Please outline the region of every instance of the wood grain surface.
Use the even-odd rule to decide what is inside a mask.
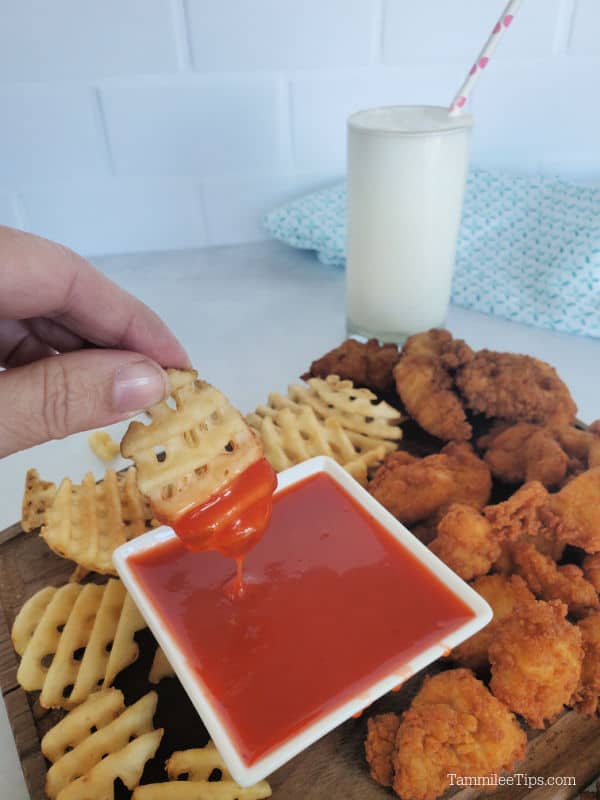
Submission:
[[[19,609],[34,592],[46,585],[59,586],[68,580],[74,565],[53,554],[37,534],[23,534],[17,524],[0,533],[0,683],[27,783],[32,800],[43,800],[46,765],[39,748],[40,737],[62,716],[60,712],[48,712],[40,707],[35,694],[26,693],[18,687],[16,680],[17,659],[10,640],[10,628]],[[275,800],[390,800],[394,795],[369,779],[363,753],[366,721],[364,717],[346,722],[272,775],[270,779]],[[533,736],[525,759],[516,770],[519,774],[540,777],[574,776],[576,786],[529,786],[525,784],[499,787],[491,791],[471,788],[453,792],[455,800],[473,800],[480,797],[490,800],[566,800],[573,797],[600,774],[600,721],[568,712],[546,731]],[[176,679],[167,679],[160,683],[156,723],[165,727],[166,733],[158,753],[145,769],[143,781],[164,779],[162,766],[166,757],[176,749],[202,746],[207,740],[207,733]],[[132,702],[150,689],[147,676],[156,644],[148,631],[139,635],[141,658],[118,677],[116,684],[125,694],[127,702]],[[409,681],[399,692],[387,695],[368,710],[369,714],[406,708],[422,680],[422,674]],[[117,787],[115,796],[118,800],[130,796]],[[441,669],[438,663],[428,671]]]

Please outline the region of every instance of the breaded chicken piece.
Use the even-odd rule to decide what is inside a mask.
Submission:
[[[490,523],[477,509],[461,504],[453,504],[439,522],[437,528],[437,535],[429,545],[430,549],[463,580],[468,581],[478,576],[485,575],[500,556],[500,540],[495,534]]]
[[[400,717],[394,713],[387,713],[369,718],[367,737],[365,741],[365,755],[370,768],[370,774],[373,779],[384,786],[391,786],[393,781],[393,758],[398,728],[400,724]]]
[[[394,789],[403,800],[433,800],[445,791],[450,782],[450,774],[461,776],[486,776],[505,769],[512,769],[525,753],[526,737],[513,715],[469,670],[455,669],[427,678],[408,711],[403,715],[397,734],[394,762]]]
[[[547,510],[559,520],[553,519],[552,523],[555,527],[557,538],[561,541],[577,546],[592,554],[600,552],[600,467],[595,467],[580,474],[563,487],[559,492],[550,496],[547,505]]]
[[[485,452],[484,459],[496,479],[511,484],[518,484],[530,481],[538,481],[548,488],[561,486],[566,476],[569,463],[569,458],[557,440],[553,431],[538,425],[521,422],[513,425],[498,427],[485,436],[480,438],[477,443]]]
[[[590,555],[586,555],[583,560],[582,565],[583,573],[585,577],[594,587],[597,592],[600,592],[600,553]]]
[[[403,523],[409,525],[426,520],[438,519],[452,503],[457,502],[481,509],[489,499],[491,488],[491,476],[488,468],[467,443],[449,443],[437,454],[418,459],[407,457],[407,453],[395,452],[390,454],[376,473],[368,486],[369,492]]]
[[[524,534],[534,536],[547,533],[551,535],[557,519],[547,514],[547,508],[550,496],[544,486],[538,481],[532,481],[524,485],[509,498],[503,502],[485,507],[483,513],[501,538],[510,541],[515,541]]]
[[[494,574],[479,577],[471,583],[472,588],[480,594],[488,603],[493,611],[493,619],[481,630],[453,650],[451,654],[452,660],[463,666],[477,671],[485,668],[488,664],[488,649],[494,639],[498,624],[511,615],[516,607],[535,603],[535,598],[521,577],[514,575],[509,577],[501,574]]]
[[[583,657],[582,635],[580,630],[566,620],[567,606],[558,600],[548,602],[542,601],[515,608],[511,615],[499,624],[488,652],[491,668],[490,687],[495,696],[507,705],[509,709],[522,716],[531,728],[543,729],[546,721],[552,722],[569,702],[580,681]]]
[[[567,605],[570,614],[580,617],[593,610],[600,609],[600,603],[596,589],[585,577],[583,571],[574,564],[559,566],[549,556],[542,553],[529,541],[521,540],[510,545],[512,560],[517,570],[537,598],[544,600],[560,600]]]
[[[350,339],[346,339],[343,343],[312,363],[308,372],[304,374],[301,378],[317,377],[324,378],[332,374],[338,375],[342,378],[352,380],[355,386],[360,386],[368,388],[377,393],[385,393],[393,391],[394,386],[393,369],[400,356],[397,346],[391,343],[381,344],[375,339],[371,339],[365,343]]]
[[[519,421],[551,425],[566,425],[574,422],[577,408],[568,388],[549,364],[531,356],[499,352],[484,349],[475,353],[474,357],[458,368],[455,380],[467,408],[491,418],[498,418],[513,422]]]
[[[569,459],[569,472],[576,474],[585,470],[600,466],[600,421],[595,421],[586,430],[572,426],[563,426],[556,429],[555,434],[562,447]]]
[[[581,713],[592,716],[598,713],[600,702],[600,612],[594,612],[577,623],[577,627],[581,630],[584,655],[580,681],[570,703]]]
[[[429,331],[409,337],[404,345],[401,358],[393,370],[397,392],[407,412],[425,431],[443,440],[466,441],[471,438],[472,428],[466,420],[464,408],[453,384],[452,370],[472,357],[472,350],[461,340],[455,340],[447,330],[434,329]]]

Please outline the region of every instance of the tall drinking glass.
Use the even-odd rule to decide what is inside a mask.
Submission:
[[[346,320],[348,334],[401,342],[410,334],[443,324],[447,314],[467,173],[472,116],[449,117],[447,108],[432,106],[396,106],[359,111],[348,119],[347,187],[348,197],[347,224]]]

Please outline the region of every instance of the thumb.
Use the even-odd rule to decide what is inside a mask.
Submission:
[[[168,390],[168,377],[158,364],[136,353],[113,350],[90,349],[46,358],[28,365],[8,370],[0,374],[0,457],[52,439],[62,438],[72,433],[110,424],[126,418],[164,398]]]

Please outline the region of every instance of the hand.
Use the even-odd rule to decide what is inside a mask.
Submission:
[[[0,373],[0,457],[45,441],[64,437],[74,432],[106,425],[128,417],[162,399],[168,390],[167,377],[161,366],[188,368],[190,362],[183,348],[159,317],[141,302],[118,287],[76,254],[59,245],[37,237],[0,226],[0,366],[7,368]]]

